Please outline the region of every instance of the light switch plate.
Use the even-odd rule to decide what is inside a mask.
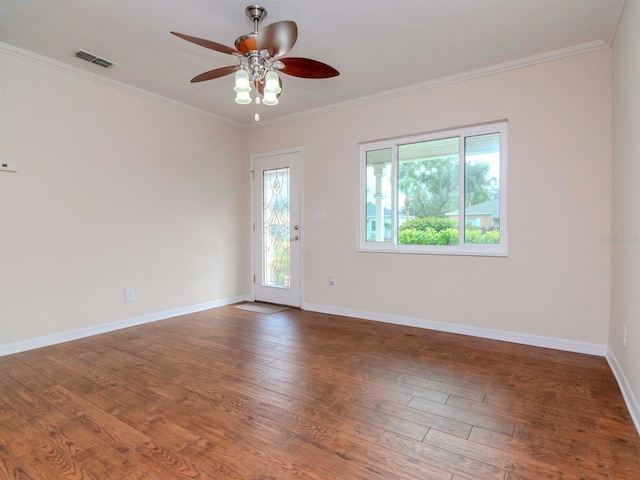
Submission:
[[[0,160],[0,171],[17,172],[18,170],[18,166],[16,161],[2,160]]]

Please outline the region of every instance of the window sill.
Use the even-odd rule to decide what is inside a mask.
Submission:
[[[477,245],[472,246],[435,246],[431,248],[423,246],[399,246],[388,244],[387,246],[378,244],[362,245],[357,250],[358,253],[388,253],[397,254],[430,255],[467,256],[473,256],[508,257],[508,252],[506,246],[488,245],[481,246]]]

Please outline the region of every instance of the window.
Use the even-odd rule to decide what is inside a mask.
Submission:
[[[361,144],[360,149],[361,174],[359,248],[364,251],[445,254],[489,255],[507,256],[506,194],[507,164],[507,122],[500,122],[423,135]]]

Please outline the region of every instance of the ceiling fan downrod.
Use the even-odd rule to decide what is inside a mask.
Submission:
[[[246,15],[252,20],[254,25],[254,29],[253,33],[258,34],[258,25],[261,20],[267,17],[267,12],[265,8],[261,6],[257,5],[249,5],[245,10]]]

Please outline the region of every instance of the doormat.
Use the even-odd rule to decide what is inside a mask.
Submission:
[[[234,305],[234,308],[254,312],[265,314],[271,314],[286,310],[289,308],[285,306],[269,304],[257,302],[245,302],[245,303]]]

